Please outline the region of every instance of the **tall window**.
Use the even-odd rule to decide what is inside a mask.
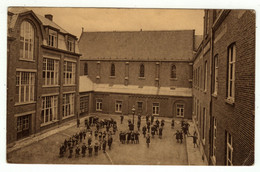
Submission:
[[[96,102],[96,111],[102,111],[102,99],[97,99]]]
[[[144,64],[141,64],[140,66],[140,70],[139,77],[144,77],[145,75],[145,69]]]
[[[18,72],[17,70],[16,75],[16,102],[19,103],[33,102],[35,99],[34,92],[35,94],[35,73],[27,72]]]
[[[184,105],[182,104],[176,104],[176,116],[179,117],[184,117]]]
[[[153,103],[153,110],[152,108],[153,112],[152,114],[155,115],[159,115],[159,103]]]
[[[80,97],[80,108],[81,112],[88,112],[88,107],[89,97],[87,96],[82,96],[84,97]]]
[[[88,75],[88,63],[84,63],[84,75]]]
[[[23,21],[21,25],[20,32],[20,59],[33,60],[34,60],[34,31],[33,27],[29,22],[25,21]]]
[[[115,66],[113,62],[111,65],[110,76],[115,76]]]
[[[137,102],[138,112],[142,112],[143,106],[143,102]]]
[[[68,38],[68,42],[67,40],[68,46],[68,51],[74,52],[74,46],[75,48],[74,44],[74,40],[72,38]]]
[[[205,142],[206,128],[206,108],[203,108],[203,113],[202,126],[202,138]]]
[[[52,47],[57,47],[57,32],[50,29],[49,30],[48,45]]]
[[[76,63],[67,61],[64,61],[64,84],[75,84],[75,77]]]
[[[74,115],[75,111],[74,113],[74,99],[75,95],[73,94],[64,94],[63,97],[63,117],[71,116]]]
[[[231,166],[233,165],[232,158],[233,160],[233,144],[232,135],[228,132],[226,132],[226,165]]]
[[[207,65],[207,61],[205,61],[204,74],[204,91],[208,90],[207,89],[207,71],[208,73]]]
[[[58,85],[59,83],[59,61],[57,60],[44,58],[43,61],[43,76],[42,74],[44,81],[44,85]]]
[[[115,112],[123,113],[122,112],[122,101],[116,101],[115,106]]]
[[[217,122],[215,117],[213,117],[213,144],[212,155],[215,162],[216,162],[216,141],[217,127]]]
[[[214,59],[214,94],[217,94],[218,90],[218,55],[216,55]]]
[[[171,67],[171,78],[176,78],[176,67],[177,66],[173,65]]]
[[[21,132],[25,130],[28,130],[29,128],[29,115],[23,115],[25,116],[21,116],[17,117],[17,132]]]
[[[51,122],[57,120],[58,108],[58,96],[46,96],[48,97],[43,97],[42,100],[42,106],[41,119],[41,123],[43,124]]]
[[[227,98],[232,101],[234,101],[235,91],[235,69],[236,53],[236,48],[235,44],[231,44],[233,45],[229,46],[228,51],[228,94]]]

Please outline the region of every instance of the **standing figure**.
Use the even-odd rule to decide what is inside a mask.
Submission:
[[[177,132],[173,135],[176,135],[176,139],[179,144],[180,133],[179,135],[179,130],[177,130]]]
[[[171,128],[174,129],[175,122],[174,119],[172,119]]]
[[[151,129],[152,138],[154,138],[155,132],[155,126],[152,126]]]
[[[140,135],[138,131],[136,131],[135,134],[135,143],[138,144],[139,144],[139,135]]]
[[[85,157],[87,147],[86,146],[84,142],[81,148],[82,157]]]
[[[129,144],[129,142],[131,139],[131,132],[129,132],[131,131],[127,132],[127,144]]]
[[[146,131],[146,126],[143,126],[142,131],[145,139]]]
[[[80,149],[78,144],[75,150],[75,158],[77,158],[80,154]]]
[[[122,135],[122,143],[125,144],[126,138],[126,132],[123,132]]]
[[[147,123],[147,132],[150,133],[150,124],[151,124],[149,120]]]
[[[132,144],[136,142],[134,142],[135,137],[134,134],[135,136],[134,131],[132,131],[131,134],[131,142]]]
[[[159,129],[159,138],[162,139],[162,134],[163,128],[161,126]]]
[[[152,115],[151,118],[151,124],[153,124],[154,120],[154,115]]]
[[[124,117],[123,113],[120,117],[121,119],[121,124],[123,124]]]
[[[149,148],[150,141],[150,137],[149,132],[146,137],[147,148],[148,147]]]
[[[108,141],[108,145],[110,151],[111,149],[111,148],[113,140],[112,136],[109,136]]]
[[[91,157],[92,156],[93,148],[92,144],[88,146],[89,153],[89,157]]]
[[[103,153],[107,152],[106,151],[106,140],[103,140],[102,146],[103,150]]]
[[[80,124],[80,119],[77,119],[77,128],[79,128]]]
[[[73,150],[73,146],[70,146],[69,149],[69,157],[67,158],[72,158]]]
[[[179,137],[182,144],[183,136],[182,130],[179,134]]]
[[[139,132],[140,130],[141,120],[138,120],[137,124],[138,130]]]
[[[59,156],[60,158],[64,156],[64,152],[66,152],[64,150],[65,148],[63,144],[62,143],[60,147]]]

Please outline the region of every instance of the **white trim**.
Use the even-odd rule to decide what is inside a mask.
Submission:
[[[160,113],[160,103],[158,102],[152,102],[152,115],[156,115],[155,116],[157,115],[157,117]],[[158,106],[153,105],[155,104],[158,104]],[[153,109],[154,110],[155,107],[155,113],[154,113]],[[156,114],[156,112],[157,112],[157,113]]]
[[[37,71],[37,69],[26,69],[20,68],[16,68],[16,72],[31,72],[36,73]]]
[[[46,58],[55,60],[59,60],[60,62],[61,58],[59,57],[55,57],[47,55],[43,55],[43,58]]]
[[[34,114],[36,113],[35,109],[34,111],[30,111],[17,114],[14,114],[14,117],[18,117],[27,115]]]
[[[176,103],[176,117],[180,117],[184,118],[185,114],[185,104],[183,103]],[[183,117],[182,115],[178,115],[177,110],[177,108],[178,110],[177,105],[180,105],[184,106],[180,109],[183,109]]]
[[[60,94],[58,93],[49,93],[47,94],[42,94],[41,97],[52,96],[56,96]]]
[[[123,101],[121,100],[115,100],[115,112],[118,113],[122,113],[123,103]],[[118,107],[117,105],[119,104],[120,106],[121,104],[121,110],[118,110],[117,106]],[[116,104],[118,103],[116,102],[120,102],[121,103]]]
[[[65,57],[64,60],[65,61],[76,63],[77,63],[77,60],[71,59],[67,57]]]
[[[70,91],[66,92],[63,92],[63,94],[72,94],[77,92],[75,91]]]

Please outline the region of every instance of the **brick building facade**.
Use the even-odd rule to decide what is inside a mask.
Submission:
[[[79,108],[78,90],[79,80],[79,53],[76,42],[77,38],[60,27],[52,21],[53,15],[46,15],[43,17],[30,10],[22,8],[8,8],[8,43],[7,66],[7,71],[8,75],[7,80],[7,143],[11,143],[15,141],[37,133],[50,127],[52,127],[72,118],[75,118]]]
[[[252,165],[254,162],[254,131],[255,125],[254,120],[255,96],[254,92],[255,88],[254,84],[255,82],[255,15],[253,11],[245,10],[205,10],[204,25],[204,31],[203,40],[194,58],[193,77],[193,116],[200,142],[200,149],[205,159],[209,164],[216,165]]]
[[[144,115],[148,114],[153,115],[182,118],[191,118],[192,102],[192,61],[193,53],[200,41],[200,37],[195,35],[193,30],[169,31],[144,31],[125,32],[82,32],[79,42],[79,49],[82,54],[80,68],[80,94],[83,100],[89,102],[82,103],[82,112],[98,112],[114,114],[131,114],[133,105],[137,109],[137,113]],[[88,109],[83,104],[88,104]],[[100,103],[103,108],[100,109]]]

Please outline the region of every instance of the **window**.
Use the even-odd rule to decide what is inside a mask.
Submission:
[[[52,47],[57,47],[57,32],[50,29],[49,30],[48,45]]]
[[[42,98],[42,106],[41,119],[41,123],[44,124],[49,123],[53,121],[57,120],[58,108],[58,96],[47,96]]]
[[[226,165],[231,166],[233,165],[232,161],[233,157],[233,143],[231,134],[228,132],[226,132]]]
[[[199,107],[200,109],[199,104],[199,100],[197,100],[197,110],[196,108],[197,112],[196,113],[197,117],[196,115],[197,120],[197,124],[198,126],[199,118]]]
[[[75,95],[73,94],[64,94],[63,97],[63,117],[72,116],[74,115],[74,99]]]
[[[88,75],[88,63],[85,63],[84,66],[84,75]]]
[[[200,67],[198,67],[198,88],[200,88]]]
[[[80,111],[83,112],[88,112],[88,107],[89,97],[87,96],[82,96],[84,97],[80,97]]]
[[[69,38],[67,42],[68,44],[68,51],[74,52],[74,40],[71,38]]]
[[[159,115],[159,103],[153,103],[153,113],[151,114],[155,115]]]
[[[139,77],[144,77],[145,75],[145,69],[144,64],[141,64],[140,66],[140,70]]]
[[[122,101],[116,101],[115,106],[115,112],[123,113],[122,112]]]
[[[25,130],[28,130],[29,128],[29,115],[23,115],[25,116],[21,116],[17,117],[17,132],[21,132]]]
[[[44,82],[43,85],[58,85],[59,83],[59,61],[57,60],[44,58],[43,61],[43,76],[42,74]]]
[[[76,63],[67,61],[64,61],[64,84],[75,84],[75,77]]]
[[[209,10],[207,10],[206,13],[206,18],[205,31],[205,35],[208,35],[210,27],[209,26],[209,20],[210,22],[209,18],[210,20],[209,14]]]
[[[34,60],[34,31],[33,27],[29,22],[25,21],[23,21],[21,25],[20,32],[20,59],[33,60]]]
[[[207,68],[207,61],[205,61],[205,65],[204,70],[205,68],[204,73],[204,91],[208,90],[207,89],[207,71],[208,73]]]
[[[16,102],[19,103],[33,102],[35,99],[34,92],[35,94],[35,73],[27,72],[16,72]]]
[[[206,108],[203,108],[203,112],[202,125],[202,138],[204,142],[205,145],[205,141],[206,129]]]
[[[171,78],[176,78],[176,67],[177,66],[173,65],[171,67]]]
[[[231,44],[233,45],[229,46],[228,51],[228,94],[227,99],[231,100],[229,101],[234,101],[235,91],[235,69],[236,53],[236,48],[235,44]]]
[[[218,55],[216,55],[214,59],[214,94],[217,94],[218,90]]]
[[[113,62],[111,65],[110,77],[111,76],[115,76],[115,66]]]
[[[217,127],[217,122],[215,117],[213,117],[213,134],[212,132],[213,136],[213,144],[212,155],[215,162],[216,162],[216,141]]]
[[[97,99],[96,102],[96,111],[102,111],[102,99]]]
[[[176,116],[179,117],[184,117],[184,105],[182,104],[176,104]]]
[[[137,102],[137,104],[138,112],[142,112],[143,104],[143,102]]]

